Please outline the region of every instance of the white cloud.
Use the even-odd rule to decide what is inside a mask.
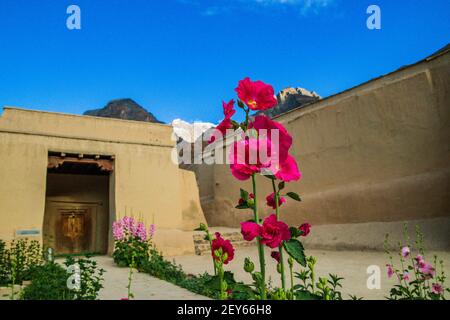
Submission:
[[[263,8],[276,7],[289,7],[297,9],[300,13],[305,14],[311,12],[318,13],[320,9],[324,8],[338,0],[216,0],[214,6],[210,6],[204,7],[205,2],[194,0],[177,0],[181,3],[195,5],[201,9],[201,14],[205,16],[213,16],[238,10],[255,10]]]

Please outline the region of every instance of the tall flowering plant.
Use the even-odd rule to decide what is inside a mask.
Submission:
[[[426,259],[423,244],[423,235],[418,226],[416,226],[416,232],[415,249],[410,240],[408,231],[408,227],[405,223],[404,228],[404,237],[405,243],[398,243],[398,249],[397,253],[399,264],[395,265],[391,249],[392,246],[389,241],[389,235],[386,235],[384,246],[386,252],[389,257],[389,262],[386,266],[387,270],[387,274],[389,278],[394,278],[397,282],[390,291],[389,299],[394,300],[445,300],[445,293],[450,292],[450,288],[445,288],[444,285],[446,278],[444,264],[442,259],[438,261],[438,257],[435,254],[431,262]]]
[[[212,142],[232,129],[242,133],[230,149],[229,157],[231,174],[239,181],[252,180],[252,192],[241,189],[239,202],[235,208],[242,209],[251,209],[253,213],[253,220],[241,223],[241,232],[245,240],[250,241],[256,239],[258,247],[259,264],[260,268],[258,272],[253,272],[253,268],[247,267],[254,264],[247,258],[246,262],[246,271],[252,269],[251,273],[258,288],[261,299],[267,299],[266,272],[266,263],[264,253],[265,247],[269,247],[273,251],[271,255],[276,261],[281,278],[282,290],[286,290],[285,271],[285,261],[284,256],[285,252],[293,259],[305,267],[306,263],[303,247],[298,238],[309,234],[309,223],[300,227],[290,227],[282,220],[280,207],[286,202],[286,197],[300,202],[300,197],[294,192],[281,193],[285,188],[286,183],[299,180],[301,176],[296,160],[289,152],[294,139],[282,124],[271,119],[265,115],[249,116],[250,112],[271,109],[277,104],[273,87],[260,81],[253,81],[248,77],[238,82],[238,86],[235,90],[238,96],[237,106],[245,112],[245,121],[239,124],[231,118],[237,112],[234,108],[235,101],[231,100],[227,103],[223,102],[224,119],[218,126],[214,136],[208,142]],[[276,211],[262,221],[258,205],[259,196],[256,179],[256,175],[263,175],[270,180],[273,192],[266,196],[267,205]]]
[[[149,258],[149,253],[152,242],[151,242],[155,231],[155,227],[152,223],[148,230],[143,222],[137,221],[132,217],[126,216],[121,219],[113,223],[112,227],[115,244],[113,255],[114,262],[122,267],[127,267],[132,265],[138,268],[142,266]]]

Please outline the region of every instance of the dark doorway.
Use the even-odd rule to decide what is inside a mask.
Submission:
[[[54,248],[57,254],[108,253],[108,237],[110,230],[110,180],[114,165],[114,160],[105,156],[94,155],[88,156],[84,155],[58,154],[50,153],[47,172],[46,202],[43,233],[45,246]]]

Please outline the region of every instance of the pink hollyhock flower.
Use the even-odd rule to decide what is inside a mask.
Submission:
[[[142,241],[146,241],[147,239],[147,231],[145,226],[144,223],[140,222],[139,222],[135,230],[135,237],[137,237]]]
[[[408,246],[404,246],[406,247],[403,247],[401,251],[401,255],[405,258],[407,258],[409,256],[410,252],[410,248]]]
[[[305,237],[309,234],[311,229],[311,225],[309,223],[306,223],[302,224],[299,228],[300,232],[301,230],[302,232],[301,236]]]
[[[408,282],[410,280],[409,273],[406,271],[405,271],[402,276],[402,279]]]
[[[261,235],[262,231],[262,227],[258,224],[254,222],[241,222],[241,232],[243,236],[243,238],[247,241],[251,241],[256,237]]]
[[[279,264],[280,262],[280,252],[276,251],[272,251],[271,253],[271,257],[275,259]]]
[[[261,239],[261,243],[265,244],[272,249],[278,247],[283,241],[290,240],[291,236],[288,225],[282,221],[278,221],[276,215],[272,214],[265,219],[262,226]]]
[[[240,198],[238,202],[239,205],[242,205],[244,203],[244,199]],[[254,199],[254,194],[252,193],[250,193],[248,197],[250,199]]]
[[[268,206],[274,208],[272,209],[276,209],[275,197],[275,193],[270,193],[266,198],[266,202]],[[278,204],[279,208],[284,202],[285,204],[286,200],[285,198],[280,196],[278,200]]]
[[[230,241],[222,238],[220,233],[216,231],[215,235],[216,237],[212,242],[212,250],[211,254],[215,260],[219,260],[218,259],[214,254],[217,250],[222,249],[222,254],[223,254],[227,253],[227,257],[225,261],[222,263],[227,264],[234,258],[234,251],[235,251]]]
[[[434,267],[430,264],[422,260],[423,261],[419,262],[419,270],[427,280],[433,277],[435,273],[435,271]]]
[[[229,155],[230,167],[233,176],[239,180],[247,180],[254,173],[259,173],[261,169],[270,166],[270,163],[261,162],[260,153],[259,148],[265,148],[270,155],[270,141],[266,139],[246,138],[246,139],[235,142]]]
[[[295,181],[299,180],[301,177],[301,173],[298,168],[296,160],[290,155],[288,155],[285,161],[280,163],[276,168],[275,171],[275,177],[278,179],[286,182]]]
[[[394,272],[392,265],[388,264],[386,265],[387,267],[387,274],[388,278],[391,278],[393,276]]]
[[[249,125],[249,129],[253,129],[257,130],[259,134],[262,134],[265,130],[265,137],[271,140],[272,144],[272,151],[278,153],[280,162],[285,161],[288,155],[288,151],[292,145],[292,137],[283,125],[280,123],[272,120],[268,117],[264,115],[256,116],[253,121]]]
[[[234,108],[234,100],[232,99],[227,103],[223,102],[223,112],[225,117],[219,124],[215,129],[216,130],[221,133],[220,134],[220,135],[216,134],[211,136],[211,137],[208,141],[208,143],[212,143],[216,140],[216,135],[218,136],[222,137],[226,135],[226,131],[233,128],[232,122],[231,121],[231,117],[235,114],[236,110]]]
[[[264,110],[269,109],[273,107],[278,103],[274,95],[274,90],[272,86],[268,85],[261,81],[251,81],[249,77],[244,78],[246,79],[239,81],[238,86],[235,90],[237,92],[239,99],[243,101],[251,110]]]
[[[437,283],[433,283],[432,286],[432,293],[437,294],[441,294],[443,292],[443,288],[441,284]]]
[[[120,221],[116,221],[115,223],[114,221],[112,226],[113,232],[113,236],[115,240],[119,241],[123,239],[124,237],[124,230]]]

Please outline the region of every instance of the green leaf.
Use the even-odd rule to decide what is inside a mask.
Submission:
[[[302,235],[302,231],[296,227],[290,227],[289,230],[291,234],[291,238],[294,239],[295,239]]]
[[[264,173],[263,177],[265,177],[271,180],[276,180],[276,177],[273,175],[265,175]]]
[[[304,248],[300,241],[299,241],[295,239],[292,239],[284,243],[284,247],[288,254],[294,259],[301,265],[304,267],[306,266],[306,258],[304,252]]]
[[[246,202],[244,203],[243,203],[240,205],[235,206],[236,209],[246,209],[250,208]]]
[[[321,297],[317,295],[311,293],[307,291],[296,291],[295,294],[297,300],[321,300]]]
[[[249,193],[245,190],[241,188],[240,191],[240,195],[241,199],[244,199],[242,200],[247,201],[249,196]]]
[[[285,182],[283,181],[278,184],[278,189],[281,190],[285,188]]]
[[[220,278],[217,274],[216,276],[212,276],[211,279],[205,282],[205,286],[212,290],[216,291],[220,291],[220,285],[221,287]],[[234,274],[229,271],[225,271],[224,274],[224,279],[228,285],[234,285],[236,282],[234,278]]]
[[[293,192],[289,192],[288,191],[287,196],[294,200],[298,201],[302,201],[301,200],[300,196],[297,193]]]

